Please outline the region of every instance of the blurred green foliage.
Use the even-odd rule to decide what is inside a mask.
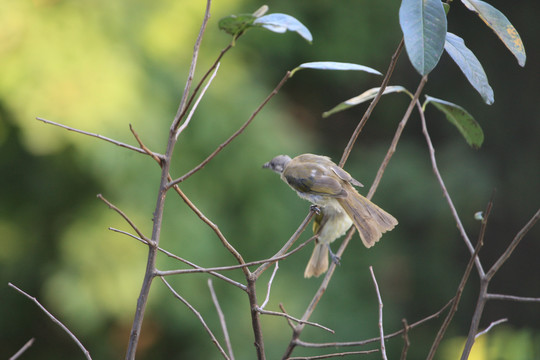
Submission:
[[[131,231],[122,219],[94,197],[99,192],[123,210],[149,235],[160,171],[148,157],[33,120],[37,116],[136,145],[127,125],[131,123],[149,148],[164,152],[168,130],[180,99],[204,9],[204,1],[144,1],[0,0],[0,244],[0,358],[11,356],[31,337],[37,338],[25,358],[53,359],[82,357],[76,345],[29,301],[6,286],[9,280],[37,298],[81,339],[96,360],[123,357],[145,265],[146,248],[132,239],[106,230],[110,227]],[[472,214],[484,208],[494,188],[498,191],[481,259],[488,267],[539,206],[538,165],[540,124],[537,103],[539,75],[534,63],[538,58],[537,2],[523,2],[509,7],[502,1],[491,1],[517,26],[531,59],[523,70],[476,17],[456,4],[449,13],[449,30],[463,37],[481,61],[495,91],[495,104],[487,108],[447,57],[430,76],[426,93],[461,105],[474,115],[485,131],[485,144],[478,152],[471,149],[437,111],[427,113],[442,175],[472,239],[480,229]],[[312,319],[336,330],[335,336],[310,328],[302,336],[309,341],[350,341],[377,336],[377,304],[367,266],[374,265],[385,305],[385,330],[398,330],[404,316],[411,323],[438,310],[453,294],[469,257],[432,173],[417,118],[412,116],[374,200],[400,220],[400,226],[369,252],[354,240]],[[298,73],[256,118],[253,125],[201,171],[181,185],[183,190],[249,261],[271,256],[297,227],[309,208],[272,173],[261,170],[261,165],[276,154],[321,153],[338,158],[365,107],[359,107],[323,120],[321,113],[379,83],[380,79],[369,74],[305,71]],[[401,36],[397,20],[398,1],[300,2],[277,0],[269,3],[270,11],[293,15],[310,29],[315,39],[311,46],[295,34],[278,35],[264,30],[249,30],[223,60],[218,75],[176,148],[172,174],[178,177],[199,163],[247,119],[287,71],[306,61],[343,61],[363,64],[384,71]],[[218,358],[198,320],[157,279],[152,289],[138,354],[139,359]],[[216,237],[172,192],[167,200],[161,246],[200,265],[209,266],[235,264]],[[371,182],[405,108],[407,98],[392,94],[382,100],[362,133],[346,168],[367,186]],[[535,358],[539,358],[540,307],[536,304],[488,303],[483,325],[505,316],[516,329],[497,328],[483,338],[494,347],[514,341]],[[529,234],[494,281],[492,291],[525,296],[540,296],[538,227]],[[268,308],[274,310],[281,301],[291,315],[301,315],[320,282],[301,277],[311,250],[306,249],[281,262]],[[239,290],[214,279],[214,285],[227,319],[237,359],[254,358],[247,299]],[[263,4],[251,0],[214,2],[195,77],[199,79],[231,38],[216,27],[220,18],[230,14],[252,12]],[[221,340],[218,319],[210,299],[205,274],[170,278],[171,284],[197,308]],[[264,318],[263,324],[269,359],[280,357],[291,336],[283,319]],[[474,273],[448,337],[466,334],[476,298]],[[423,358],[441,321],[436,321],[412,332],[410,358]],[[403,55],[391,83],[413,88],[420,80]],[[392,359],[399,355],[402,344],[399,338],[387,342]],[[179,263],[160,255],[159,269],[176,269]],[[259,284],[261,299],[270,273]],[[240,272],[231,272],[230,276],[242,281]],[[297,353],[316,354],[311,349]]]

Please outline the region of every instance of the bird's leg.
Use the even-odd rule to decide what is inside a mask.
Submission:
[[[340,257],[333,253],[333,252],[330,247],[330,244],[326,244],[326,247],[327,245],[329,251],[330,257],[333,263],[337,264],[335,265],[340,265],[340,261],[341,261]]]
[[[312,211],[316,214],[319,215],[321,214],[321,210],[320,207],[314,204],[313,203],[310,207],[310,211]]]

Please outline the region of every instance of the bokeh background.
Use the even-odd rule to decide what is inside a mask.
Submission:
[[[176,112],[205,6],[205,1],[0,0],[0,358],[10,357],[32,336],[36,340],[23,359],[83,358],[77,346],[31,302],[6,285],[10,281],[37,298],[78,336],[95,359],[118,359],[124,355],[146,259],[146,248],[135,240],[112,232],[107,227],[130,230],[127,224],[95,197],[99,192],[122,209],[149,235],[160,170],[149,158],[113,145],[38,122],[37,116],[136,145],[127,125],[131,123],[149,148],[163,153],[170,123]],[[537,210],[539,202],[540,155],[538,2],[493,0],[489,2],[505,13],[520,33],[529,58],[523,69],[480,19],[455,1],[449,14],[449,30],[464,38],[482,63],[495,93],[495,103],[487,107],[446,54],[431,76],[424,93],[464,106],[483,127],[486,140],[480,150],[472,150],[442,115],[431,109],[426,113],[442,174],[470,237],[476,239],[480,225],[472,215],[485,207],[495,189],[494,206],[481,256],[484,267],[490,266],[517,232]],[[431,170],[417,114],[413,114],[373,201],[397,217],[401,224],[368,252],[355,237],[312,319],[337,331],[334,336],[317,329],[306,329],[301,338],[308,341],[351,341],[377,336],[377,303],[368,268],[373,265],[382,292],[386,333],[400,329],[402,317],[411,323],[435,312],[453,296],[469,256]],[[220,229],[248,261],[270,257],[287,239],[307,213],[308,206],[274,175],[260,167],[276,154],[320,153],[338,159],[367,104],[323,120],[321,112],[380,83],[381,78],[363,73],[302,71],[296,74],[239,138],[181,188]],[[200,162],[244,122],[287,71],[304,62],[329,60],[361,63],[384,72],[401,37],[398,21],[399,1],[324,1],[296,2],[277,0],[268,2],[271,11],[292,14],[310,29],[315,39],[311,45],[292,32],[281,35],[262,30],[250,30],[223,59],[219,73],[176,148],[172,173],[178,177]],[[153,285],[138,352],[139,359],[220,358],[195,316],[157,280]],[[489,302],[481,326],[504,317],[510,320],[478,340],[474,359],[540,359],[540,304]],[[235,260],[223,249],[215,235],[172,192],[167,200],[161,246],[202,266],[233,265]],[[400,94],[384,97],[362,133],[345,168],[366,185],[371,184],[409,99]],[[532,230],[492,282],[491,292],[540,297],[540,228]],[[311,249],[306,249],[281,262],[268,308],[275,311],[282,302],[290,314],[300,317],[321,281],[302,277]],[[225,312],[237,359],[254,358],[247,298],[237,288],[214,280],[215,290]],[[199,58],[197,77],[202,75],[231,38],[216,27],[220,17],[236,13],[251,13],[265,3],[249,0],[215,1]],[[477,277],[474,270],[457,313],[438,355],[439,359],[455,359],[468,329],[477,294]],[[209,293],[206,274],[169,278],[174,287],[198,309],[221,340],[222,336]],[[268,358],[280,358],[291,336],[285,320],[265,317],[263,323]],[[440,318],[412,331],[409,358],[424,358],[440,324]],[[414,89],[420,80],[403,53],[390,84]],[[395,338],[387,342],[390,358],[399,357],[403,340]],[[163,256],[158,259],[159,269],[175,269],[182,265]],[[262,299],[270,273],[259,284]],[[294,355],[321,353],[298,348]],[[241,281],[239,271],[229,275]]]

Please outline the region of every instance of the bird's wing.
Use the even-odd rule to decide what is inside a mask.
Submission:
[[[326,174],[322,168],[318,166],[312,166],[308,163],[302,164],[289,164],[282,175],[289,185],[296,190],[300,192],[311,194],[325,195],[335,197],[343,197],[347,195],[346,191],[344,190],[342,181],[333,174]]]
[[[355,179],[347,172],[343,169],[336,165],[332,165],[334,166],[331,166],[331,170],[341,179],[350,183],[355,186],[363,187],[363,184],[358,181]]]

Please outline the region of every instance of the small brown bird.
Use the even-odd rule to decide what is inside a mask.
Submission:
[[[278,155],[262,167],[268,168],[281,175],[282,180],[295,190],[299,196],[317,206],[321,209],[321,213],[316,216],[314,224],[314,233],[319,235],[315,247],[304,274],[305,278],[322,275],[328,268],[328,258],[329,244],[344,234],[353,223],[358,230],[361,240],[367,248],[373,246],[381,237],[384,232],[392,230],[398,222],[395,218],[358,193],[353,186],[364,186],[348,173],[333,162],[328,157],[311,154],[303,154],[292,159],[286,155]]]

